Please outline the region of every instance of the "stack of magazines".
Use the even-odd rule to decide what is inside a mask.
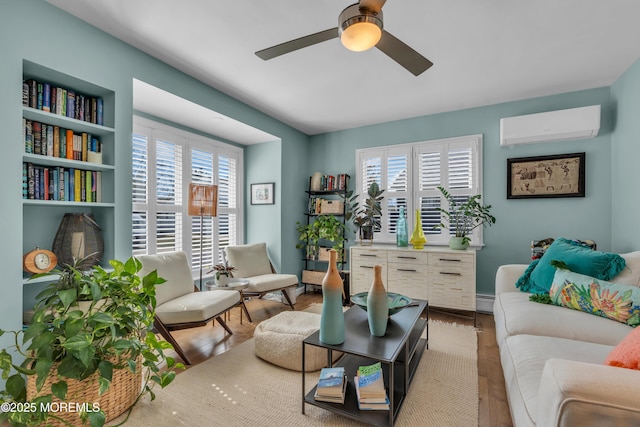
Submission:
[[[320,374],[316,391],[314,396],[315,400],[336,403],[344,403],[347,380],[344,367],[336,367],[332,368],[323,368]]]
[[[389,400],[387,396],[384,384],[384,380],[380,362],[367,366],[360,366],[354,380],[355,387],[358,400],[358,406],[360,410],[389,410]]]

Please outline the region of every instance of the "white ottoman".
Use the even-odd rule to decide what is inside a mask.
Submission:
[[[302,340],[320,329],[320,314],[296,311],[284,311],[275,316],[260,323],[254,331],[255,345],[255,354],[263,360],[284,368],[298,371],[302,371]],[[315,371],[327,366],[327,350],[312,346],[306,346],[305,352],[306,358],[306,371]],[[334,363],[343,353],[333,352]]]

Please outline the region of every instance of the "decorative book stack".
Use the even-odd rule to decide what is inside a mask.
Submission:
[[[322,368],[319,378],[318,383],[314,397],[316,400],[334,403],[344,403],[346,386],[347,381],[344,367],[336,367],[332,368]]]
[[[367,366],[360,366],[354,379],[355,386],[358,402],[358,406],[360,410],[389,410],[389,400],[387,396],[384,384],[384,380],[380,362]]]

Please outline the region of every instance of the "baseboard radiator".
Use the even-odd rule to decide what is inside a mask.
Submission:
[[[480,313],[492,314],[493,304],[494,304],[495,296],[493,295],[480,294],[476,294],[476,311]]]

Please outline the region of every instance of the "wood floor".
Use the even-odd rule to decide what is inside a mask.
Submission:
[[[240,325],[240,309],[233,309],[227,322],[234,333],[230,335],[225,333],[222,327],[216,323],[213,328],[210,324],[204,327],[173,331],[174,335],[194,365],[231,349],[252,337],[255,327],[258,323],[290,308],[279,302],[252,299],[246,303],[254,323],[249,323],[244,316]],[[478,426],[483,427],[508,427],[512,426],[506,395],[503,376],[495,336],[495,327],[492,315],[478,314],[477,318],[478,340],[478,351],[479,403]],[[469,325],[473,325],[473,320],[441,311],[431,310],[429,318]],[[296,310],[303,310],[313,303],[322,302],[321,293],[311,292],[297,296]]]

